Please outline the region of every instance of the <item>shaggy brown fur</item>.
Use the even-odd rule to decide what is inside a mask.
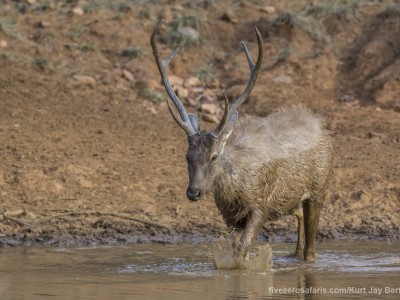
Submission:
[[[265,118],[247,117],[233,127],[228,127],[221,137],[216,137],[208,132],[201,132],[188,137],[189,145],[188,153],[189,184],[188,191],[198,192],[200,196],[192,200],[199,200],[206,190],[212,190],[216,204],[228,226],[243,232],[241,240],[237,245],[238,264],[241,266],[251,244],[265,221],[277,219],[283,215],[294,214],[298,217],[298,240],[296,256],[312,262],[315,258],[314,242],[319,220],[319,212],[325,198],[327,182],[331,172],[334,148],[330,132],[326,130],[322,119],[303,107],[294,107],[287,109],[283,109]],[[213,156],[219,158],[212,161]]]

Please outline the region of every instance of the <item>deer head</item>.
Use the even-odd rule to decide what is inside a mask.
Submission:
[[[226,142],[232,132],[234,123],[238,120],[237,108],[246,100],[255,84],[258,73],[260,69],[263,57],[263,42],[259,31],[255,27],[259,50],[257,62],[255,66],[244,42],[242,44],[250,69],[250,78],[245,89],[241,95],[229,106],[229,101],[225,94],[225,107],[223,117],[221,121],[213,131],[200,131],[200,124],[195,114],[187,114],[186,110],[174,91],[168,79],[168,67],[171,60],[175,57],[179,50],[181,45],[182,37],[177,46],[166,59],[162,59],[158,51],[155,38],[162,20],[156,26],[151,36],[150,42],[157,65],[160,72],[162,81],[169,97],[167,100],[169,110],[176,123],[188,134],[188,149],[186,155],[189,177],[189,184],[187,190],[187,196],[189,200],[196,201],[200,199],[205,193],[209,184],[217,173]],[[175,112],[174,105],[178,113]]]

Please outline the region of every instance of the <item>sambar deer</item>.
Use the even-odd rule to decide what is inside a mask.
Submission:
[[[280,110],[266,117],[248,117],[238,121],[238,107],[246,100],[255,84],[263,58],[263,42],[260,32],[255,28],[259,51],[256,65],[253,61],[244,42],[242,46],[250,68],[250,79],[242,94],[230,104],[226,96],[223,118],[213,131],[200,131],[199,122],[195,114],[188,114],[168,80],[168,65],[178,52],[182,39],[166,59],[161,59],[155,40],[161,21],[155,27],[150,40],[154,56],[161,75],[161,79],[169,97],[167,101],[169,110],[176,123],[187,133],[188,149],[186,155],[189,178],[187,198],[192,201],[200,200],[208,190],[212,191],[216,204],[228,227],[235,229],[241,236],[235,244],[234,254],[237,267],[244,268],[247,254],[251,245],[266,221],[275,220],[287,214],[295,214],[298,220],[298,235],[296,256],[309,262],[315,261],[315,240],[322,206],[325,198],[328,179],[331,172],[334,149],[333,140],[322,119],[304,107],[298,106]]]

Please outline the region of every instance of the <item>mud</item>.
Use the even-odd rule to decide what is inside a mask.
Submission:
[[[309,8],[295,4],[261,1],[257,4],[232,1],[219,1],[212,7],[199,7],[189,1],[152,3],[116,1],[112,2],[60,1],[51,5],[46,1],[37,1],[32,6],[24,2],[2,1],[0,14],[0,245],[13,245],[43,243],[58,244],[119,244],[129,242],[152,242],[173,243],[216,239],[226,227],[210,196],[194,204],[185,198],[187,179],[185,160],[186,137],[170,116],[149,44],[149,37],[156,20],[162,15],[169,20],[181,20],[182,16],[194,16],[203,21],[198,27],[202,40],[196,45],[187,44],[171,65],[171,73],[182,78],[193,76],[200,69],[212,71],[207,75],[217,80],[220,91],[236,86],[243,89],[248,77],[248,67],[240,48],[240,40],[245,39],[252,54],[257,51],[252,32],[255,23],[263,30],[266,64],[250,97],[238,113],[264,116],[280,107],[296,104],[304,104],[325,117],[337,143],[333,175],[320,224],[318,238],[342,238],[399,239],[400,157],[400,77],[398,63],[399,5],[394,2],[372,3],[362,1],[340,13],[326,9],[324,14],[312,15]],[[260,239],[291,241],[295,239],[295,218],[288,217],[266,225]],[[231,7],[239,22],[233,23],[220,18]],[[287,24],[276,21],[288,11],[296,13]],[[269,15],[259,9],[267,5],[274,5],[277,13]],[[75,14],[73,8],[84,7],[83,15]],[[166,36],[172,27],[167,24],[161,33]],[[164,45],[163,54],[171,49]],[[211,88],[205,80],[204,89]],[[203,121],[205,127],[214,125]]]

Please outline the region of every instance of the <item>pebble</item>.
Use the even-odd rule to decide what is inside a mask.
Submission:
[[[171,7],[172,10],[180,12],[183,12],[185,9],[182,5],[178,4],[174,5]]]
[[[367,136],[368,139],[372,139],[376,138],[381,139],[382,137],[382,135],[376,132],[370,131],[369,131],[366,136]]]
[[[2,48],[6,48],[8,46],[8,42],[5,40],[0,40],[0,47]]]
[[[183,99],[184,99],[188,98],[189,94],[189,91],[185,88],[180,86],[176,88],[176,90],[177,96]]]
[[[279,75],[274,78],[273,77],[273,81],[287,84],[292,84],[293,82],[293,81],[292,77],[288,75],[282,74],[283,75]]]
[[[238,23],[238,19],[234,13],[232,9],[228,9],[228,11],[227,9],[223,15],[222,15],[221,19],[227,22],[233,23],[234,24]]]
[[[46,28],[50,26],[50,22],[43,20],[42,20],[38,22],[37,25],[38,27],[42,28]]]
[[[220,121],[217,115],[215,115],[203,114],[202,117],[203,120],[206,121],[215,123],[219,123]]]
[[[264,12],[268,14],[275,14],[276,12],[276,11],[275,7],[271,6],[263,6],[265,7],[261,7],[260,10],[262,12]]]
[[[184,87],[188,88],[193,87],[197,87],[202,85],[202,84],[199,78],[195,77],[190,77],[185,81],[184,86]]]
[[[350,102],[354,100],[354,96],[352,95],[347,94],[343,95],[340,99],[341,101],[346,102]]]
[[[83,8],[79,7],[75,7],[74,9],[73,7],[72,13],[75,15],[80,16],[84,15],[84,11]]]
[[[195,29],[191,27],[182,27],[178,29],[178,30],[184,37],[193,41],[195,41],[199,40],[200,36],[200,33]]]
[[[96,79],[93,77],[85,75],[73,75],[73,78],[81,84],[88,85],[92,85],[92,86],[96,85]]]
[[[219,107],[217,104],[213,103],[202,103],[200,107],[202,112],[203,112],[207,114],[216,114],[217,111]]]
[[[145,79],[141,81],[140,80],[139,85],[145,88],[152,90],[160,89],[162,87],[159,82],[158,80],[150,79]]]
[[[133,81],[134,79],[134,75],[129,71],[125,69],[122,72],[123,77],[129,81]]]
[[[214,57],[217,62],[221,62],[225,60],[226,58],[226,52],[224,51],[218,51],[215,55]]]
[[[183,86],[183,82],[184,82],[182,78],[174,75],[169,75],[168,78],[170,83],[172,87],[177,88],[177,87],[181,87]]]
[[[191,97],[187,97],[187,99],[186,99],[188,104],[191,106],[196,107],[198,103],[196,99],[196,98]]]
[[[212,79],[212,80],[210,84],[211,87],[215,88],[219,88],[220,86],[220,81],[216,78]]]

